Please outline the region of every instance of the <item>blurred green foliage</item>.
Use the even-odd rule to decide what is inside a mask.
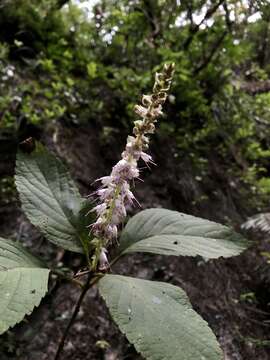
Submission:
[[[176,62],[176,71],[172,93],[167,104],[166,115],[159,124],[162,136],[173,137],[180,157],[187,157],[202,174],[207,172],[209,159],[216,158],[227,171],[253,187],[254,191],[269,196],[270,186],[268,179],[270,150],[269,145],[270,103],[269,83],[270,65],[270,5],[268,1],[204,0],[183,1],[171,0],[100,0],[89,13],[84,8],[89,1],[38,0],[4,0],[0,6],[0,102],[1,130],[16,132],[23,121],[40,127],[48,122],[61,120],[76,124],[94,122],[106,129],[118,129],[128,132],[134,118],[133,105],[139,100],[138,93],[149,91],[153,74],[163,62]]]
[[[5,176],[0,179],[0,203],[8,203],[16,200],[16,190],[14,178],[13,176]]]

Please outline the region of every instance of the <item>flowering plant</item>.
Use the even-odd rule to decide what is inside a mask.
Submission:
[[[143,96],[141,105],[135,105],[135,111],[142,119],[135,121],[132,136],[128,137],[126,147],[119,162],[113,167],[111,174],[98,180],[102,185],[92,196],[98,200],[98,204],[93,207],[81,197],[76,186],[62,162],[38,143],[32,153],[18,151],[16,168],[16,183],[23,209],[29,220],[45,235],[48,240],[64,249],[86,255],[85,267],[75,274],[71,269],[67,273],[58,269],[50,268],[41,260],[35,257],[20,243],[0,238],[0,291],[1,297],[0,334],[22,320],[25,315],[31,313],[46,293],[49,274],[51,273],[70,281],[80,288],[81,292],[66,330],[59,344],[55,359],[60,358],[68,332],[78,313],[85,295],[93,286],[97,286],[113,317],[120,329],[143,357],[154,360],[165,359],[192,359],[222,360],[222,353],[215,336],[207,324],[193,309],[183,289],[169,284],[113,274],[113,264],[121,260],[123,255],[138,252],[178,256],[201,256],[207,259],[237,255],[247,246],[242,237],[227,227],[207,220],[165,209],[148,209],[140,212],[129,220],[119,235],[119,225],[123,223],[126,216],[127,209],[136,202],[132,189],[133,182],[141,175],[137,164],[141,159],[148,165],[154,162],[148,153],[149,135],[154,132],[157,119],[162,113],[162,106],[166,99],[173,75],[174,65],[164,65],[161,72],[157,74],[152,94]],[[111,247],[118,248],[115,257],[109,260],[107,250]],[[93,214],[97,215],[90,221]]]

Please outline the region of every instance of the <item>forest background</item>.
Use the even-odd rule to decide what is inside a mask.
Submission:
[[[250,215],[269,210],[270,180],[270,1],[241,0],[134,0],[130,1],[1,0],[0,7],[0,234],[20,240],[53,263],[61,263],[64,257],[74,269],[79,268],[80,259],[67,253],[59,253],[38,234],[21,213],[13,179],[17,145],[31,136],[43,142],[70,166],[73,176],[85,196],[93,190],[92,183],[96,178],[108,174],[112,165],[118,159],[134,120],[133,107],[151,87],[154,72],[165,62],[175,62],[176,68],[172,90],[156,135],[151,144],[152,155],[158,166],[145,171],[145,182],[137,186],[137,197],[143,208],[166,207],[231,225],[238,228]],[[253,359],[266,360],[270,358],[270,268],[268,262],[270,255],[270,246],[266,236],[256,231],[253,235],[253,247],[237,258],[205,262],[200,258],[163,259],[147,255],[137,255],[134,260],[127,258],[124,268],[144,278],[169,281],[182,286],[188,293],[195,309],[210,323],[228,359]],[[1,359],[50,359],[54,352],[77,294],[70,284],[56,283],[40,307],[26,322],[0,338]],[[140,359],[135,351],[112,324],[101,300],[95,295],[95,306],[89,309],[86,300],[65,348],[66,359],[97,359]],[[151,260],[151,269],[145,270]]]

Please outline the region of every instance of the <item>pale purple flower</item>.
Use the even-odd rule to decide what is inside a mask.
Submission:
[[[107,205],[104,203],[102,203],[96,206],[91,210],[92,212],[95,211],[98,215],[99,216],[103,214],[106,210],[107,209]]]
[[[107,199],[113,195],[114,191],[114,187],[109,187],[107,188],[100,188],[96,193],[99,197],[102,202],[104,200]]]
[[[122,198],[125,203],[125,205],[133,205],[133,201],[135,200],[135,196],[134,195],[130,190],[130,185],[126,182],[125,181],[122,185],[121,194]]]
[[[153,161],[152,157],[148,154],[144,152],[141,152],[141,156],[142,160],[146,163],[151,162],[149,163],[153,163]]]
[[[124,159],[122,159],[114,166],[112,171],[111,176],[117,181],[125,179],[132,180],[130,179],[137,178],[139,175],[139,171],[137,167],[137,162],[135,161],[128,161]]]
[[[106,186],[112,183],[112,177],[110,176],[107,176],[103,177],[97,180],[100,181],[101,181],[102,184]]]
[[[121,198],[119,200],[119,198],[115,200],[115,205],[113,211],[112,217],[111,219],[113,224],[119,224],[123,221],[126,216],[126,209],[124,204]]]
[[[95,234],[95,236],[98,236],[102,235],[103,230],[105,225],[106,225],[106,221],[102,217],[98,217],[96,221],[88,227],[90,227],[91,228],[91,232]]]
[[[117,238],[118,230],[116,225],[108,225],[106,229],[106,234],[110,240],[116,240]]]

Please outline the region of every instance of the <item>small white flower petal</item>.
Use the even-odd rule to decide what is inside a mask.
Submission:
[[[141,156],[142,160],[146,163],[151,162],[153,162],[153,160],[151,156],[151,155],[148,154],[144,152],[141,152]]]

